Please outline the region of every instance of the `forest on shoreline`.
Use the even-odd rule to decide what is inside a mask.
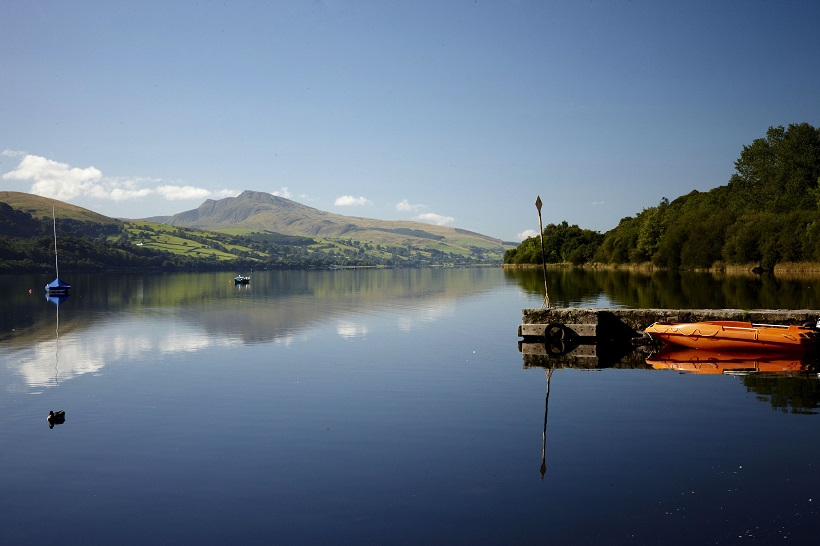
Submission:
[[[804,271],[820,271],[820,130],[806,123],[769,128],[765,136],[743,147],[728,184],[706,192],[695,191],[670,201],[664,197],[657,206],[645,209],[634,217],[623,218],[615,228],[603,234],[564,222],[547,225],[543,231],[544,261],[548,264],[564,264],[699,270],[724,270],[739,268],[773,271],[778,267]],[[541,237],[535,236],[525,240],[517,247],[505,252],[504,265],[542,264]]]

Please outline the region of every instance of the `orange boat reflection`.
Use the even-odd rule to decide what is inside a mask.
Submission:
[[[692,349],[667,346],[659,352],[652,355],[645,361],[656,369],[669,369],[681,372],[703,374],[730,374],[763,373],[790,374],[808,370],[814,364],[813,360],[792,352],[779,353],[770,351],[757,352],[737,351],[725,351],[721,352],[702,349]]]
[[[809,327],[792,325],[788,326],[753,324],[749,322],[731,321],[703,321],[693,323],[657,322],[646,328],[645,332],[651,337],[659,339],[665,344],[714,351],[722,351],[727,350],[742,351],[808,352],[816,348],[817,332]]]

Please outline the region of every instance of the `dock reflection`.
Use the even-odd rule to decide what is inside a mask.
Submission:
[[[523,358],[523,369],[539,368],[544,370],[546,382],[542,436],[540,475],[543,481],[547,470],[547,429],[551,380],[554,371],[559,369],[584,371],[601,370],[673,370],[683,374],[700,374],[737,376],[749,392],[757,393],[756,400],[770,404],[773,409],[794,414],[815,414],[820,406],[820,366],[818,355],[799,353],[751,352],[728,351],[720,352],[697,349],[666,347],[658,351],[649,346],[631,347],[590,344],[581,344],[567,348],[559,353],[549,341],[540,343],[519,341],[518,346]]]
[[[518,349],[523,358],[524,367],[596,369],[613,368],[647,368],[646,358],[652,351],[647,347],[635,346],[628,343],[574,343],[570,340],[563,342],[560,348],[553,342],[537,342],[529,340],[518,340]]]
[[[546,342],[518,341],[518,347],[523,359],[524,368],[546,368],[605,369],[609,368],[630,369],[676,370],[682,373],[740,375],[754,373],[816,375],[820,370],[820,355],[813,353],[761,351],[719,351],[668,346],[659,349],[650,345],[578,344],[564,347],[562,351],[556,351],[554,343]]]

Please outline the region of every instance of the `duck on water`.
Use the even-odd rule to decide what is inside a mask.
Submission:
[[[54,425],[63,424],[65,421],[65,411],[61,410],[53,411],[53,410],[48,413],[47,420],[49,424],[49,428],[53,428]]]

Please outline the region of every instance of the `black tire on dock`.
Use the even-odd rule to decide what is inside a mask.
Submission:
[[[553,357],[562,355],[566,351],[565,340],[567,336],[566,328],[561,323],[551,323],[546,326],[544,335],[545,341],[545,346],[548,354]]]
[[[561,324],[557,323],[549,323],[545,329],[545,340],[547,343],[556,342],[563,342],[566,336],[566,331],[565,327]]]

